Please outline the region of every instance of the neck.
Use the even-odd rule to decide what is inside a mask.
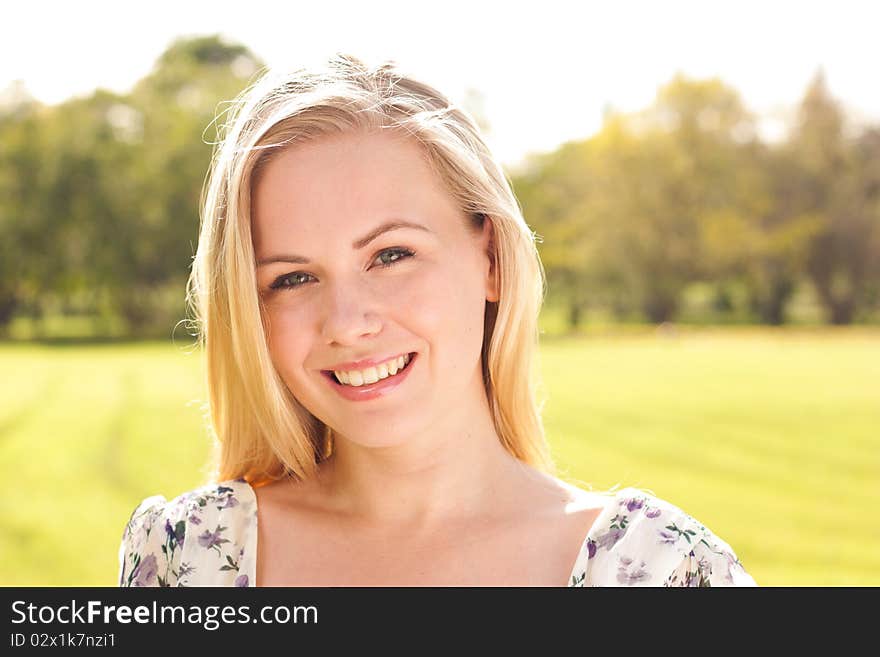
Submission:
[[[485,398],[477,414],[450,414],[446,419],[435,422],[422,434],[409,437],[405,443],[384,447],[366,447],[337,436],[333,454],[321,467],[318,483],[337,512],[374,526],[395,526],[416,529],[436,526],[451,518],[474,517],[492,510],[498,514],[501,500],[508,499],[525,467],[502,447]]]

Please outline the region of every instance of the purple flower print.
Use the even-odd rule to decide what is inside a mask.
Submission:
[[[664,529],[658,532],[660,537],[660,544],[674,544],[677,539],[677,535]]]
[[[617,577],[617,581],[623,584],[631,585],[648,579],[650,576],[648,572],[639,568],[638,570],[630,574],[623,570],[619,571]]]
[[[629,567],[633,564],[633,559],[623,556],[619,558],[619,565],[617,577],[617,581],[622,584],[631,585],[648,579],[651,575],[645,570],[646,562],[641,561],[639,565],[630,572],[628,572]]]
[[[642,498],[631,498],[625,501],[626,508],[630,512],[632,512],[643,507],[644,501]]]
[[[699,569],[702,574],[707,581],[709,580],[712,572],[712,565],[710,561],[705,557],[701,557],[698,562]]]
[[[612,548],[623,536],[626,532],[626,529],[615,528],[611,528],[604,534],[598,537],[596,541],[597,547],[608,549]]]
[[[219,543],[219,534],[213,533],[206,529],[202,534],[199,535],[198,540],[199,544],[203,547],[208,549],[215,546]]]
[[[592,559],[595,555],[597,550],[597,546],[596,542],[592,539],[588,539],[587,543],[588,555],[588,559]]]
[[[646,510],[645,514],[647,518],[655,518],[661,515],[661,509],[654,507],[650,507]]]
[[[233,495],[228,496],[224,505],[217,508],[220,509],[231,508],[236,506],[240,503]]]
[[[158,565],[155,555],[151,553],[139,562],[132,575],[134,579],[132,586],[137,587],[144,587],[149,586],[150,582],[156,578],[158,571]]]
[[[242,574],[235,579],[234,584],[235,587],[248,587],[249,583],[248,575]]]
[[[171,524],[170,520],[166,519],[165,530],[169,540],[171,541],[172,545],[181,543],[185,537],[185,523],[181,521],[177,523],[173,528]]]
[[[227,528],[218,526],[214,533],[206,530],[198,537],[198,541],[201,546],[207,549],[214,548],[224,543],[229,542],[229,539],[221,538],[220,533]]]
[[[711,578],[711,564],[704,558],[700,558],[697,563],[694,571],[688,573],[687,586],[690,587],[699,587],[708,586]],[[691,552],[691,556],[693,559],[693,552]]]
[[[194,513],[188,517],[189,522],[195,525],[201,524],[201,518],[197,515]]]

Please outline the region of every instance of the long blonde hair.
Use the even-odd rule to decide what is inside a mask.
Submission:
[[[370,67],[353,56],[337,54],[322,68],[302,69],[285,75],[269,72],[235,99],[219,138],[203,192],[199,243],[188,284],[187,299],[206,359],[211,430],[217,447],[211,478],[215,480],[244,479],[255,486],[285,476],[307,479],[332,451],[332,430],[300,404],[287,389],[271,361],[257,284],[251,229],[251,195],[256,175],[268,157],[286,147],[332,133],[358,129],[391,129],[401,131],[420,142],[433,168],[476,229],[485,221],[492,221],[494,258],[499,279],[499,300],[486,304],[482,353],[483,378],[496,430],[504,447],[516,458],[547,473],[554,472],[540,415],[543,402],[538,403],[539,373],[534,365],[538,347],[538,316],[546,291],[546,277],[529,228],[501,166],[492,156],[473,119],[433,88],[404,75],[392,61]]]

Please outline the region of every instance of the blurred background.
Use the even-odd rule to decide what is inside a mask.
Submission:
[[[115,585],[119,539],[129,515],[141,498],[158,493],[170,498],[202,483],[210,447],[201,356],[185,324],[185,284],[198,236],[198,201],[216,137],[215,119],[264,66],[297,67],[342,50],[370,61],[392,59],[450,96],[477,119],[508,174],[538,243],[550,285],[541,319],[545,424],[561,477],[595,488],[641,486],[682,507],[733,546],[748,571],[763,585],[880,585],[880,525],[872,520],[880,503],[880,89],[876,80],[878,8],[863,2],[542,2],[540,13],[508,3],[334,3],[331,9],[252,1],[141,4],[136,13],[114,2],[29,2],[5,9],[0,42],[0,585]]]

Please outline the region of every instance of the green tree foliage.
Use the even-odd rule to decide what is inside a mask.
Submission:
[[[602,261],[595,251],[599,246],[599,241],[594,239],[595,227],[602,219],[596,212],[584,207],[593,198],[588,191],[597,181],[590,173],[595,169],[594,155],[588,144],[568,143],[552,154],[536,157],[530,169],[515,179],[516,192],[527,216],[541,218],[532,222],[538,233],[539,249],[548,279],[549,286],[568,309],[570,325],[576,326],[591,297],[600,291],[613,294],[613,281],[601,280],[603,272],[595,266]]]
[[[40,115],[42,108],[24,93],[20,85],[14,85],[4,95],[4,102],[0,111],[0,220],[0,333],[33,292],[30,288],[40,265],[47,267],[49,262],[37,263],[45,249],[38,239],[41,233],[40,221],[43,216],[39,191],[41,183],[41,146]]]
[[[3,274],[0,289],[0,325],[25,304],[38,314],[48,306],[59,312],[94,312],[123,318],[131,335],[168,335],[185,311],[182,294],[198,234],[198,200],[216,136],[210,129],[216,114],[222,113],[221,101],[234,98],[262,65],[244,46],[227,44],[217,36],[178,40],[161,56],[153,70],[126,96],[101,91],[45,109],[31,104],[0,114],[0,137],[4,146],[0,158],[0,227]]]
[[[810,274],[833,322],[851,322],[855,307],[864,306],[877,296],[877,246],[878,131],[867,131],[858,138],[855,150],[845,150],[840,136],[840,115],[823,93],[810,89],[795,136],[784,144],[765,144],[758,139],[755,117],[746,110],[736,91],[716,79],[694,81],[680,75],[661,88],[653,104],[641,113],[608,115],[600,132],[588,140],[568,143],[552,153],[536,158],[513,180],[528,220],[544,239],[540,246],[550,285],[549,297],[569,308],[569,323],[575,327],[587,306],[606,306],[623,317],[635,310],[654,323],[676,318],[686,288],[697,281],[711,284],[722,302],[734,286],[746,290],[749,309],[760,322],[775,324],[786,322],[786,308],[804,275]]]
[[[878,212],[880,157],[876,128],[855,136],[847,135],[843,110],[830,95],[823,75],[819,73],[812,82],[799,108],[798,123],[788,146],[797,163],[797,182],[793,193],[799,212],[817,217],[822,225],[811,240],[806,269],[832,324],[849,324],[859,310],[867,305],[872,293],[872,280],[876,280],[880,255],[880,216]]]
[[[732,230],[739,238],[741,228],[765,197],[756,191],[761,177],[747,166],[752,154],[743,144],[753,139],[754,125],[736,93],[716,80],[701,82],[678,76],[660,90],[653,106],[636,115],[609,114],[599,134],[584,142],[570,144],[534,163],[515,183],[528,218],[545,238],[542,248],[550,282],[563,281],[559,294],[572,309],[569,315],[574,325],[582,308],[593,302],[611,306],[622,317],[637,309],[654,322],[674,319],[686,285],[703,277],[723,276],[735,272],[749,249],[740,239],[738,255],[719,243],[719,236]]]
[[[132,326],[150,326],[152,317],[161,316],[165,325],[184,312],[181,292],[197,242],[199,197],[202,183],[209,165],[216,131],[212,130],[214,118],[224,112],[223,102],[236,96],[262,64],[242,46],[227,44],[215,36],[178,40],[161,56],[153,71],[136,85],[126,105],[118,108],[119,138],[136,144],[137,158],[127,170],[133,181],[132,230],[126,246],[126,269],[115,281],[110,292],[116,307]],[[170,307],[168,298],[179,300]]]

